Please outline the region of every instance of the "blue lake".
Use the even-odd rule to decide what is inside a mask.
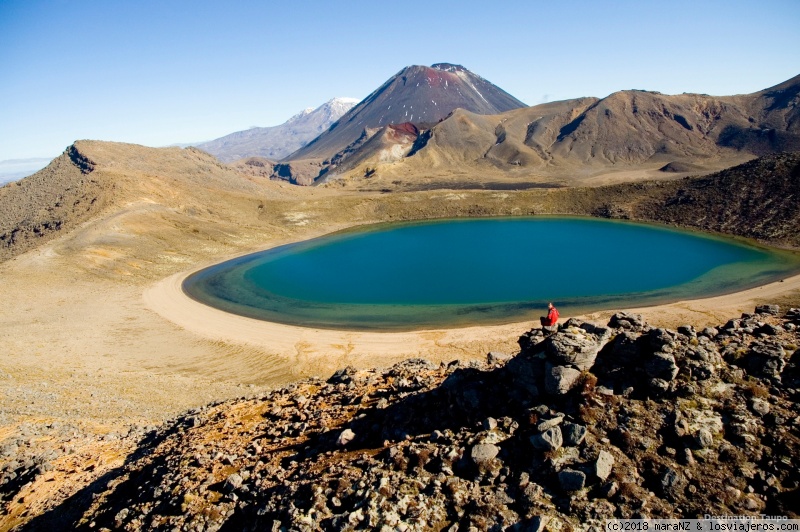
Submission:
[[[283,323],[325,328],[397,330],[498,323],[529,319],[544,314],[547,302],[553,300],[563,316],[575,313],[702,297],[735,291],[785,277],[800,269],[800,260],[796,254],[751,245],[740,241],[651,225],[584,218],[531,217],[445,220],[377,225],[342,232],[245,256],[199,271],[184,281],[184,291],[193,299],[235,314]]]

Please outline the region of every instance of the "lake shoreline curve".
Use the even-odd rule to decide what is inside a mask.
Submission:
[[[323,357],[327,354],[358,351],[370,353],[377,365],[383,357],[396,361],[397,357],[426,356],[441,353],[443,345],[448,352],[455,346],[487,341],[508,339],[523,329],[530,327],[531,320],[519,321],[497,325],[477,325],[453,328],[439,328],[396,332],[358,331],[308,327],[289,325],[241,316],[211,307],[189,297],[183,290],[183,283],[191,275],[207,267],[203,265],[165,278],[148,287],[143,294],[144,303],[151,310],[170,322],[192,333],[211,340],[247,344],[266,347],[279,356],[294,357],[299,345]],[[618,311],[641,313],[653,326],[674,327],[687,323],[703,326],[715,324],[729,316],[749,311],[759,302],[772,300],[789,291],[800,290],[800,273],[782,280],[728,294],[649,306],[622,308],[617,307],[583,314],[574,317],[589,320],[603,320]]]

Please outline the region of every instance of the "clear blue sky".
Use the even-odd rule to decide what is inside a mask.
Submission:
[[[153,146],[208,140],[248,127],[278,125],[303,108],[318,106],[336,95],[363,98],[406,65],[458,62],[529,104],[582,96],[605,96],[614,91],[635,88],[669,93],[698,92],[720,95],[755,92],[800,74],[800,0],[548,1],[356,1],[342,2],[297,0],[293,2],[178,0],[0,0],[0,160],[57,155],[74,140],[86,138],[138,143]]]

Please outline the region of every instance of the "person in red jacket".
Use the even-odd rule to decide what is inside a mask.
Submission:
[[[559,318],[559,312],[554,306],[552,302],[548,302],[548,313],[546,317],[540,317],[540,321],[542,326],[551,326],[556,325]]]

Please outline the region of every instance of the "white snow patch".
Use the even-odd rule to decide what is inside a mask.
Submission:
[[[472,89],[477,93],[480,98],[484,100],[488,105],[489,103],[481,93],[473,84],[468,81],[467,82]]]

